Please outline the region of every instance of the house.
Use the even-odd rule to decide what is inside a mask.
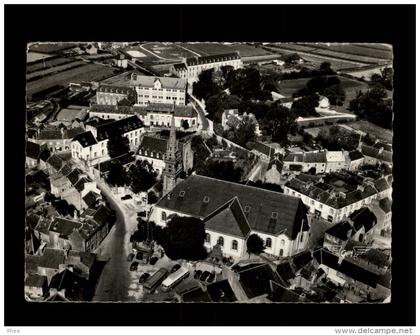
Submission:
[[[136,105],[144,106],[153,103],[159,103],[181,105],[185,105],[186,103],[187,82],[185,79],[166,77],[145,76],[135,72],[131,74],[130,87],[134,88],[136,95]]]
[[[218,281],[202,287],[202,286],[193,287],[180,295],[183,302],[236,302],[237,299],[227,279]]]
[[[267,183],[280,185],[281,171],[282,173],[283,163],[277,158],[273,158],[269,163],[267,169],[267,170],[264,176],[264,182]]]
[[[345,155],[345,152],[341,151],[331,151],[326,150],[322,151],[304,152],[293,153],[289,153],[284,159],[284,170],[287,171],[312,172],[315,174],[333,172],[348,168],[348,166]]]
[[[44,276],[37,274],[28,274],[25,280],[25,295],[31,300],[40,300],[48,291],[48,280],[46,276]]]
[[[161,136],[151,136],[145,135],[142,139],[140,144],[139,149],[136,155],[137,159],[145,160],[152,164],[155,171],[161,174],[165,166],[164,157],[166,153],[168,144],[168,138]],[[183,171],[187,172],[194,167],[193,166],[194,153],[191,146],[191,141],[192,137],[190,136],[183,137],[179,136],[178,143],[178,147],[181,153],[182,157],[182,161]]]
[[[54,173],[54,172],[58,172],[66,165],[66,161],[61,157],[56,154],[52,154],[47,160],[46,162],[46,166],[48,171],[50,175]]]
[[[96,92],[96,103],[99,105],[111,105],[115,106],[123,100],[131,100],[134,104],[136,97],[135,98],[136,92],[130,87],[119,86],[107,85],[100,85]]]
[[[50,155],[50,153],[46,145],[40,145],[36,143],[30,141],[26,141],[26,164],[25,164],[27,168],[34,168],[45,169],[46,167],[46,162]]]
[[[73,272],[77,274],[82,278],[89,279],[94,271],[94,267],[96,260],[96,254],[92,253],[79,251],[75,250],[70,250],[68,254],[67,262],[73,266]]]
[[[375,228],[375,233],[383,237],[389,236],[390,238],[390,233],[392,229],[392,201],[388,198],[384,198],[382,199],[373,201],[370,208],[373,212],[377,218],[377,224]]]
[[[355,171],[359,170],[362,165],[364,165],[364,156],[361,152],[357,150],[353,150],[353,151],[348,152],[347,156],[347,160],[348,170],[353,171]]]
[[[237,237],[234,242],[232,235],[228,234],[224,229],[240,229],[233,227],[218,228],[225,232],[217,232],[216,228],[224,214],[231,218],[229,222],[235,225],[239,224],[242,228],[246,221],[252,233],[258,234],[264,241],[266,247],[265,252],[279,257],[286,257],[297,253],[305,249],[308,241],[309,231],[306,208],[298,198],[276,192],[254,187],[197,175],[191,175],[177,184],[168,194],[161,198],[153,208],[149,219],[164,227],[171,213],[181,216],[190,216],[209,221],[212,217],[216,221],[207,232],[211,237],[206,247],[211,248],[215,245],[221,245],[221,241],[232,241],[228,243],[223,243],[222,252],[233,256],[241,254],[240,245],[246,232],[242,232],[242,237]],[[234,249],[237,245],[238,251]]]
[[[260,142],[255,142],[252,144],[252,148],[251,152],[259,157],[264,161],[269,162],[273,157],[275,153],[275,149],[268,145],[264,144]]]
[[[85,279],[79,276],[70,269],[64,269],[64,270],[54,275],[51,280],[50,287],[50,296],[53,296],[58,293],[67,300],[72,301],[86,301],[87,296],[86,291],[87,287],[87,283]]]
[[[313,176],[309,179],[306,175],[300,174],[285,183],[284,190],[285,194],[294,196],[300,198],[309,208],[309,212],[314,215],[332,223],[338,223],[355,211],[372,203],[372,201],[384,192],[390,192],[392,189],[385,178],[380,178],[381,182],[379,184],[350,172],[343,171],[328,174],[322,177],[318,176]]]
[[[177,64],[171,65],[169,72],[174,75],[180,78],[187,79],[189,85],[191,86],[193,82],[198,81],[198,77],[200,73],[204,70],[213,69],[219,70],[223,66],[231,66],[235,69],[241,68],[243,65],[241,58],[237,52],[233,53],[229,53],[197,57],[194,57],[183,59],[183,62]]]
[[[381,273],[370,268],[368,269],[356,259],[349,257],[343,258],[333,254],[325,249],[319,249],[314,252],[314,259],[318,265],[318,267],[323,269],[329,279],[338,285],[355,292],[358,298],[367,299],[368,296],[373,296],[377,298],[384,299],[389,296],[390,292],[385,286],[389,287],[389,283],[385,283],[386,276],[384,277]]]
[[[82,133],[86,130],[80,127],[67,129],[62,127],[60,128],[55,127],[53,128],[48,128],[39,130],[35,133],[34,137],[28,140],[36,143],[40,145],[45,145],[52,153],[61,152],[69,152],[71,149],[71,142],[74,137]]]
[[[49,231],[49,247],[57,249],[65,249],[67,250],[72,248],[71,242],[69,240],[69,236],[75,229],[79,229],[82,225],[82,223],[78,221],[74,220],[70,220],[63,218],[55,218],[50,226]]]
[[[34,256],[38,258],[37,270],[39,275],[46,276],[48,280],[48,283],[50,283],[53,276],[66,266],[66,261],[67,251],[62,249],[49,248],[45,248],[41,256]]]
[[[363,143],[361,147],[361,151],[364,156],[364,163],[368,165],[374,165],[382,163],[386,164],[392,168],[393,163],[392,154],[392,146],[378,142],[375,145],[371,146],[364,144]]]
[[[109,157],[107,145],[110,138],[118,136],[125,136],[129,141],[130,149],[133,150],[138,146],[142,130],[143,124],[137,116],[132,116],[127,118],[95,126],[91,126],[89,125],[86,127],[87,131],[74,137],[71,143],[71,149],[72,157],[76,160],[83,161],[90,166],[92,166],[109,159]]]

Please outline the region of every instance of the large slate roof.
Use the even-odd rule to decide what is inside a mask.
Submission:
[[[250,186],[225,181],[198,175],[192,175],[178,184],[170,194],[161,198],[157,204],[161,208],[183,213],[203,219],[233,198],[237,197],[247,218],[249,224],[252,230],[273,235],[278,235],[284,232],[289,238],[294,239],[297,235],[301,228],[305,231],[309,229],[306,214],[306,208],[300,199],[280,193]]]

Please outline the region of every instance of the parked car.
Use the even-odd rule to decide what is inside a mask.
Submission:
[[[212,283],[214,280],[216,276],[215,272],[211,272],[207,279],[208,284],[209,283]]]
[[[132,196],[128,194],[126,195],[121,197],[121,200],[127,200],[132,199]]]
[[[141,260],[143,260],[143,253],[142,252],[138,252],[136,256],[136,259]]]
[[[130,267],[130,271],[137,271],[139,263],[137,262],[133,262]]]
[[[129,253],[129,255],[127,257],[127,261],[131,262],[133,260],[134,256],[134,254],[133,253]]]
[[[139,283],[142,284],[146,282],[146,281],[150,276],[150,274],[148,273],[144,273],[140,276],[139,281]]]
[[[149,263],[151,265],[155,265],[156,263],[159,259],[158,257],[151,257]]]
[[[177,271],[177,270],[181,268],[181,265],[180,264],[176,264],[172,267],[171,272],[172,273],[173,273]]]
[[[199,279],[202,273],[202,271],[200,270],[196,270],[194,274],[194,279]]]
[[[210,274],[210,272],[208,271],[204,271],[199,278],[201,282],[202,281],[206,281],[206,280]]]

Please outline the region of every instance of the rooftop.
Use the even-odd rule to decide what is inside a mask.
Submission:
[[[58,233],[61,238],[65,238],[66,239],[75,229],[79,229],[82,225],[80,222],[66,219],[62,218],[56,218],[52,223],[49,230]]]
[[[278,282],[279,284],[280,280],[278,276],[271,268],[267,263],[263,265],[239,272],[239,281],[248,298],[251,299],[255,297],[270,293],[271,291],[271,281]]]
[[[91,131],[87,131],[78,135],[73,138],[73,141],[77,141],[81,144],[83,148],[91,146],[97,143],[97,142]]]
[[[59,269],[59,265],[61,264],[65,264],[66,258],[66,251],[62,249],[58,249],[46,248],[45,247],[43,255],[40,258],[39,263],[39,267],[55,269]]]
[[[250,227],[248,222],[246,216],[243,211],[237,197],[235,197],[223,205],[214,212],[205,218],[205,227],[209,230],[243,238],[247,237],[250,231]]]
[[[213,63],[227,61],[231,60],[242,59],[241,58],[237,52],[233,52],[235,53],[227,53],[215,55],[196,57],[187,58],[185,62],[187,66],[193,66],[197,65]]]
[[[168,89],[186,90],[187,83],[185,79],[176,78],[168,77],[160,77],[148,76],[140,75],[134,72],[131,77],[130,86],[150,87],[154,87],[156,81],[160,81],[162,88]]]
[[[126,118],[112,122],[101,125],[97,127],[97,141],[102,141],[107,139],[113,136],[118,136],[137,129],[140,129],[143,125],[140,119],[136,116],[132,116],[127,118]]]
[[[25,281],[25,286],[30,287],[35,287],[42,288],[47,286],[47,284],[48,280],[46,276],[41,275],[37,274],[29,274]]]
[[[294,239],[301,228],[307,231],[306,209],[301,200],[297,198],[280,193],[250,186],[225,181],[198,175],[192,175],[187,178],[177,185],[171,193],[161,198],[157,204],[158,207],[164,208],[204,219],[236,196],[241,205],[244,213],[247,218],[249,226],[253,230],[274,235],[278,235],[284,233],[290,238]],[[304,226],[300,227],[303,219]]]

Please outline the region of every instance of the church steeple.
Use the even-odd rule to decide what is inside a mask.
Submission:
[[[170,134],[167,144],[167,148],[166,153],[164,157],[165,167],[163,171],[163,193],[166,194],[170,192],[177,184],[182,167],[182,159],[178,144],[178,140],[176,139],[175,118],[173,114],[171,121],[171,125]]]

